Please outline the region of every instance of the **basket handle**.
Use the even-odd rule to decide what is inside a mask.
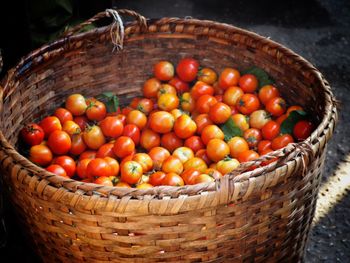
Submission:
[[[62,34],[62,37],[69,37],[77,33],[83,29],[85,27],[93,23],[94,22],[106,17],[115,17],[113,18],[119,17],[118,22],[120,23],[121,21],[119,15],[119,14],[126,15],[130,16],[136,19],[141,28],[141,30],[143,30],[147,29],[147,20],[145,17],[134,11],[126,9],[106,9],[105,11],[101,12],[98,13],[91,18],[73,27],[66,31]],[[122,26],[122,24],[118,26]]]

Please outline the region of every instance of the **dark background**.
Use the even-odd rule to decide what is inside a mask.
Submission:
[[[4,67],[4,72],[11,67],[24,55],[46,42],[55,39],[67,24],[73,25],[90,17],[96,13],[112,6],[132,9],[149,18],[172,17],[180,17],[191,16],[195,18],[212,20],[232,24],[252,31],[276,41],[291,49],[311,62],[323,73],[330,83],[337,98],[341,101],[340,120],[333,138],[330,142],[327,152],[327,160],[323,183],[330,177],[350,176],[349,170],[339,174],[337,168],[340,162],[344,163],[349,162],[350,145],[348,141],[350,133],[350,44],[350,1],[342,0],[307,0],[299,1],[287,0],[283,1],[267,0],[263,1],[255,0],[238,0],[234,1],[224,0],[183,0],[179,1],[171,0],[150,0],[146,1],[128,0],[101,0],[97,1],[89,0],[39,0],[15,1],[11,0],[4,5],[5,0],[0,3],[0,47],[3,53]],[[350,195],[348,191],[336,200],[325,204],[319,204],[319,209],[324,209],[332,205],[332,209],[315,224],[311,232],[306,252],[305,262],[350,262]],[[38,260],[29,244],[27,244],[11,208],[5,199],[5,215],[8,236],[7,245],[0,249],[0,262],[37,262]],[[323,195],[328,194],[326,189]],[[0,238],[4,234],[0,232]]]

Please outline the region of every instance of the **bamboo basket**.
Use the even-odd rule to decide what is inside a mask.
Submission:
[[[297,262],[302,260],[304,249],[314,212],[319,184],[325,160],[325,149],[334,129],[337,116],[334,98],[327,82],[316,68],[304,59],[290,50],[266,38],[230,25],[205,20],[170,18],[147,20],[142,16],[130,10],[118,10],[119,14],[132,16],[136,21],[124,26],[123,50],[113,51],[116,36],[120,38],[121,26],[113,24],[83,33],[77,32],[84,26],[111,14],[106,10],[68,32],[65,37],[34,51],[20,61],[2,81],[0,91],[0,160],[2,180],[21,221],[35,244],[37,252],[45,262],[113,261],[120,262]],[[162,60],[176,61],[184,57],[195,57],[201,65],[215,68],[219,72],[226,66],[242,69],[254,65],[264,69],[274,78],[284,97],[291,103],[300,104],[310,112],[318,126],[305,142],[292,144],[265,157],[240,166],[236,171],[213,183],[179,187],[162,186],[146,190],[107,187],[56,176],[33,164],[18,152],[18,131],[25,123],[38,120],[62,103],[67,94],[80,92],[85,95],[96,95],[104,91],[117,92],[123,104],[140,93],[143,82],[148,78],[155,62]],[[261,161],[279,156],[279,160],[263,167],[259,167]],[[248,169],[252,165],[258,166],[255,170]]]

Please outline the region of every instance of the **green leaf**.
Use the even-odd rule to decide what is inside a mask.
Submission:
[[[232,118],[229,118],[225,123],[220,126],[220,127],[224,134],[224,139],[226,142],[230,140],[232,138],[236,136],[243,136],[243,132],[242,131],[234,122]]]
[[[111,113],[116,112],[117,112],[119,105],[119,99],[114,93],[110,92],[105,92],[97,96],[96,97],[96,98],[106,104],[107,112]]]
[[[307,118],[307,114],[305,111],[299,110],[294,111],[290,112],[289,116],[282,122],[281,127],[281,133],[284,134],[291,134],[293,133],[293,129],[296,123],[299,121]]]
[[[256,76],[258,80],[259,84],[259,87],[264,87],[262,86],[273,84],[274,82],[274,80],[262,69],[258,67],[254,66],[252,67],[242,71],[242,74],[252,74]]]

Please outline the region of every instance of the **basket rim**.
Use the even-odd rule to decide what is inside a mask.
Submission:
[[[292,144],[282,149],[275,151],[268,155],[251,162],[241,165],[242,169],[235,171],[212,183],[206,183],[202,184],[178,187],[168,186],[154,187],[151,189],[131,189],[116,187],[108,187],[90,183],[86,183],[61,177],[48,172],[44,169],[34,164],[22,155],[9,143],[0,129],[0,145],[7,156],[12,158],[15,163],[19,164],[28,170],[32,176],[37,176],[42,180],[47,180],[51,186],[58,188],[62,187],[73,193],[79,190],[87,195],[96,194],[104,196],[111,196],[122,197],[129,196],[135,198],[146,196],[151,196],[154,198],[161,198],[165,196],[176,198],[182,195],[199,195],[203,192],[210,191],[232,191],[233,184],[249,181],[253,177],[259,177],[292,161],[298,159],[303,159],[302,164],[307,166],[318,152],[321,144],[327,142],[333,130],[337,118],[336,101],[332,93],[328,83],[320,72],[309,62],[289,49],[278,43],[247,30],[231,25],[208,20],[202,20],[190,18],[168,18],[147,19],[148,28],[148,32],[140,32],[140,27],[136,22],[128,23],[125,28],[125,42],[132,41],[133,34],[152,34],[152,31],[162,33],[162,30],[157,31],[157,27],[169,25],[169,30],[164,33],[173,33],[170,25],[197,26],[206,26],[234,34],[241,34],[277,51],[280,55],[290,59],[299,64],[303,70],[312,75],[325,92],[325,113],[322,117],[320,123],[310,136],[304,142]],[[26,56],[12,69],[8,73],[7,77],[3,79],[4,85],[4,89],[0,89],[0,114],[2,111],[3,95],[6,94],[7,89],[14,84],[15,80],[27,72],[34,66],[44,61],[47,54],[52,52],[55,56],[63,53],[72,48],[72,44],[90,37],[102,35],[110,30],[110,26],[106,26],[60,39],[45,45],[31,52]],[[274,162],[266,166],[258,168],[252,171],[247,171],[247,167],[277,157],[289,157],[279,162]],[[150,26],[155,26],[151,31]],[[227,190],[225,185],[229,185]],[[320,143],[321,139],[325,142]]]

